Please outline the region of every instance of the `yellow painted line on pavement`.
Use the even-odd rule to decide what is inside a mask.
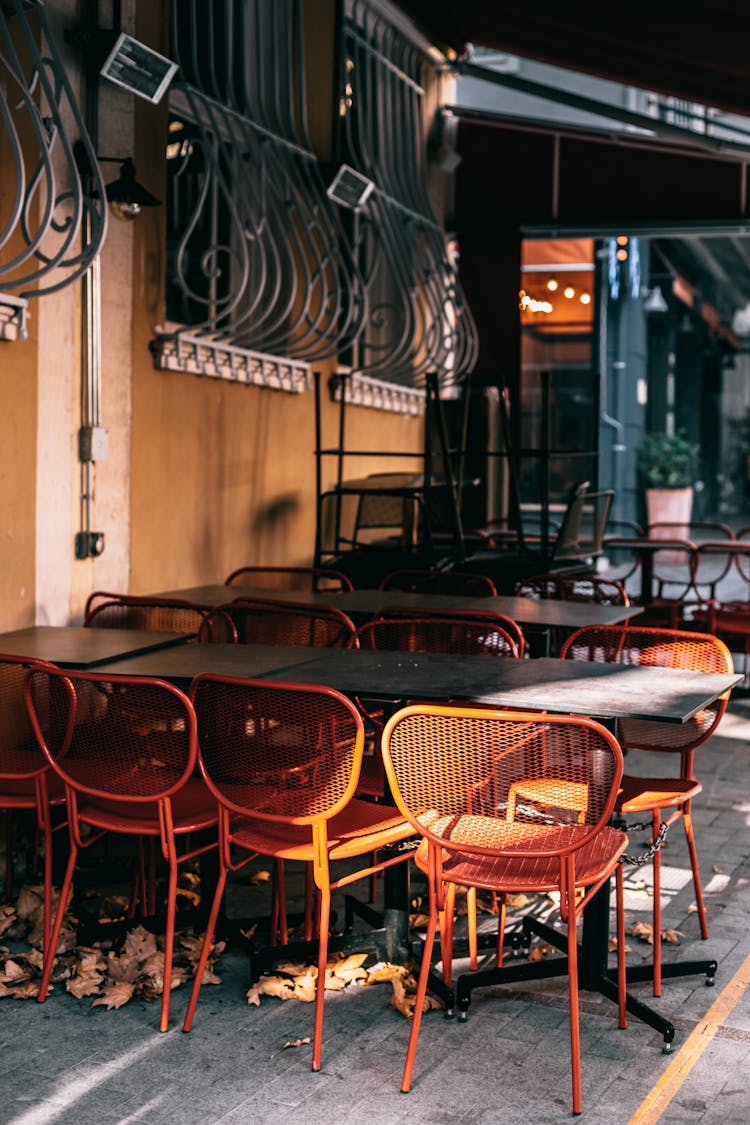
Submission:
[[[750,957],[749,955],[692,1032],[630,1120],[627,1125],[655,1125],[676,1094],[728,1015],[744,995],[750,985]]]

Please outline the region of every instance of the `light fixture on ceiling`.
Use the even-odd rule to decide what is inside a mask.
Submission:
[[[136,181],[136,169],[132,158],[128,157],[121,162],[119,175],[115,180],[105,186],[105,193],[113,216],[121,220],[132,221],[141,211],[145,207],[159,206],[162,202]]]
[[[375,188],[374,182],[345,164],[341,164],[327,190],[327,194],[330,199],[343,206],[356,211],[361,209],[367,201]]]
[[[177,64],[125,33],[120,33],[99,72],[102,77],[155,104],[161,100],[178,68]]]
[[[546,287],[549,291],[553,292],[558,289],[558,282],[556,278],[552,277],[546,282]]]
[[[660,286],[656,284],[648,293],[643,303],[643,309],[646,314],[660,314],[668,312],[669,307],[663,294]]]

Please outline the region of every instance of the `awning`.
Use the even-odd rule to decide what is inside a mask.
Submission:
[[[658,4],[649,0],[609,5],[590,0],[564,5],[557,0],[538,0],[533,5],[515,0],[400,0],[400,6],[436,44],[461,52],[470,43],[520,55],[750,116],[750,8],[745,0],[660,0]]]

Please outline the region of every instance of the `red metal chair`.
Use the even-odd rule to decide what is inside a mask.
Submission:
[[[64,671],[50,667],[33,668],[26,677],[25,698],[34,732],[45,758],[64,785],[68,814],[70,853],[45,959],[38,1000],[46,1000],[62,923],[80,849],[88,848],[108,832],[159,841],[168,872],[163,991],[159,1029],[168,1029],[178,865],[216,846],[215,842],[178,853],[178,840],[216,825],[218,817],[216,801],[196,773],[197,747],[195,713],[186,694],[159,679],[124,677],[111,678],[103,674]]]
[[[652,844],[659,843],[663,825],[668,826],[681,818],[688,847],[702,938],[707,938],[708,930],[691,815],[691,800],[703,790],[693,773],[694,753],[715,731],[726,709],[729,696],[723,696],[684,725],[629,719],[620,721],[619,735],[622,746],[630,750],[665,752],[679,754],[679,772],[676,776],[656,777],[624,774],[615,809],[619,815],[652,813]],[[579,630],[566,641],[561,652],[562,658],[603,662],[634,666],[642,665],[723,673],[733,672],[732,656],[724,643],[711,634],[636,626],[587,627]],[[661,850],[657,847],[653,857],[653,939],[654,945],[653,990],[655,997],[661,995]],[[674,810],[662,820],[662,810]]]
[[[331,891],[409,858],[404,853],[360,870],[351,870],[351,864],[338,878],[332,878],[332,863],[357,858],[413,835],[413,829],[394,808],[356,799],[355,794],[362,757],[364,734],[362,720],[355,706],[341,694],[328,688],[207,675],[196,676],[191,688],[199,729],[201,773],[219,803],[220,872],[183,1029],[191,1028],[227,877],[259,853],[280,860],[299,860],[311,865],[320,898],[312,1069],[320,1070]]]
[[[429,609],[399,605],[382,607],[372,621],[397,622],[403,619],[434,623],[434,633],[436,644],[441,628],[440,621],[464,630],[467,647],[463,654],[479,654],[476,637],[486,636],[489,642],[482,646],[484,652],[491,652],[495,655],[523,656],[526,648],[525,637],[518,623],[508,616],[491,610]],[[504,632],[511,640],[517,651],[505,652],[500,636]],[[498,647],[493,646],[489,639],[494,630],[498,630]],[[453,638],[453,643],[460,644],[457,633]],[[434,651],[451,651],[449,648]],[[411,651],[430,651],[426,649]],[[442,635],[448,636],[448,631]]]
[[[451,594],[475,598],[497,596],[497,590],[491,579],[485,575],[451,571],[401,569],[390,573],[383,578],[378,588],[385,591],[392,590],[441,594]]]
[[[27,670],[31,668],[45,669],[51,666],[41,661],[0,655],[0,806],[6,815],[5,868],[5,893],[7,899],[12,895],[14,872],[14,850],[13,811],[30,810],[36,813],[37,835],[42,837],[44,858],[43,883],[44,890],[43,915],[43,951],[47,953],[51,922],[53,831],[51,806],[64,803],[64,788],[39,748],[24,704],[24,684]]]
[[[550,573],[532,576],[519,582],[515,591],[515,595],[536,599],[551,598],[549,599],[586,602],[603,605],[617,605],[630,606],[630,600],[623,584],[617,580],[596,576],[578,576]]]
[[[620,857],[627,843],[624,833],[608,826],[622,772],[622,756],[617,740],[593,720],[524,713],[428,705],[407,707],[388,720],[383,737],[383,753],[388,779],[399,810],[423,837],[415,862],[428,878],[429,916],[401,1091],[409,1091],[434,941],[441,912],[449,905],[448,889],[457,885],[494,890],[502,901],[497,956],[501,961],[507,894],[519,892],[560,893],[560,915],[567,928],[573,1113],[582,1111],[578,1008],[576,919],[595,892],[617,871],[618,927],[618,990],[620,1027],[626,1026],[624,942]],[[533,788],[533,799],[511,807],[512,788],[526,782]]]
[[[124,595],[106,595],[102,592],[95,592],[88,598],[83,627],[98,628],[140,629],[155,632],[184,632],[202,636],[205,640],[213,639],[212,632],[221,623],[221,615],[212,607],[177,599],[157,599],[146,596]]]
[[[356,631],[355,625],[347,615],[336,607],[302,603],[289,603],[263,599],[238,598],[230,604],[220,607],[220,611],[230,616],[235,626],[239,643],[264,644],[285,646],[347,647]]]
[[[354,588],[348,576],[337,570],[330,568],[310,567],[258,566],[251,565],[238,568],[231,572],[225,580],[227,586],[244,586],[280,591],[285,590],[316,591],[350,591]]]

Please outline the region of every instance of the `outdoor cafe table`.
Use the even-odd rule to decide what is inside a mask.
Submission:
[[[91,669],[108,662],[135,654],[181,646],[191,639],[191,634],[175,632],[156,633],[152,631],[108,628],[86,629],[80,626],[33,626],[0,634],[0,654],[15,657],[25,657],[46,660],[66,668]]]
[[[333,687],[348,695],[383,698],[395,708],[411,699],[445,702],[449,700],[499,707],[588,715],[615,730],[617,718],[626,717],[684,723],[743,679],[740,675],[540,658],[534,662],[495,657],[332,649],[282,650],[264,646],[191,645],[179,650],[166,649],[115,662],[103,669],[110,673],[173,676],[178,662],[180,678],[201,672],[257,676]],[[579,972],[581,986],[616,1000],[616,986],[607,973],[609,926],[609,889],[606,884],[585,909]],[[483,974],[497,983],[560,975],[567,971],[564,957],[537,962],[527,962]],[[629,1012],[663,1034],[667,1046],[675,1036],[673,1024],[629,994],[627,1003]],[[408,948],[408,909],[388,909],[388,944],[392,949]],[[469,973],[457,983],[460,1007],[462,979],[479,979]]]
[[[333,605],[349,615],[359,625],[387,606],[412,608],[416,611],[447,610],[500,613],[511,618],[528,632],[531,655],[545,655],[548,650],[548,632],[550,628],[574,629],[589,626],[619,624],[642,612],[640,606],[602,605],[586,602],[518,597],[500,595],[484,598],[391,590],[358,589],[351,591],[280,591],[237,586],[207,585],[156,593],[154,597],[183,599],[203,605],[217,606],[229,603],[240,597],[256,598],[295,603]]]

